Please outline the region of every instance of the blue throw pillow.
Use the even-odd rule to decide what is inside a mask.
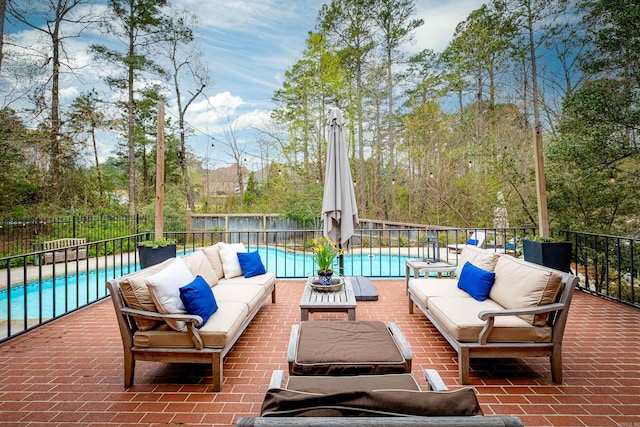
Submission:
[[[477,246],[478,242],[478,240],[476,239],[468,239],[466,243],[468,245]]]
[[[251,277],[266,273],[266,270],[262,262],[258,250],[253,252],[244,252],[246,253],[238,252],[237,254],[240,265],[245,278]]]
[[[202,317],[203,322],[199,327],[205,324],[210,317],[218,308],[214,295],[209,285],[203,277],[198,274],[194,280],[183,287],[179,288],[180,294],[180,298],[182,301],[188,314],[193,314]]]
[[[463,267],[458,282],[458,287],[471,295],[475,299],[479,301],[483,301],[487,299],[495,279],[495,273],[481,269],[467,261]]]

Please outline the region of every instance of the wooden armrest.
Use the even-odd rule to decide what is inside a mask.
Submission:
[[[524,425],[517,416],[496,416],[445,416],[423,417],[414,416],[400,417],[284,417],[258,417],[254,418],[242,417],[237,420],[236,427],[333,427],[339,426],[356,427],[378,427],[382,426],[389,427],[425,427],[429,426],[486,427],[519,427]]]
[[[448,390],[447,386],[445,385],[437,371],[432,369],[423,369],[423,375],[428,384],[428,391],[444,391]]]
[[[405,360],[412,360],[412,352],[409,344],[402,333],[399,328],[395,323],[390,322],[386,324],[388,328],[391,332],[396,341],[399,346]]]
[[[186,331],[191,338],[197,350],[201,350],[205,347],[202,338],[199,333],[197,327],[203,323],[203,319],[199,315],[183,314],[166,314],[122,307],[121,310],[124,314],[137,318],[162,321],[170,320],[181,321],[185,322],[187,329]]]
[[[559,303],[553,303],[539,306],[523,308],[514,309],[494,310],[488,310],[482,311],[478,313],[478,317],[482,320],[486,320],[492,317],[504,316],[525,315],[529,315],[538,314],[557,311],[561,310],[565,308],[565,304]]]
[[[179,321],[183,321],[187,323],[192,323],[196,326],[200,326],[203,320],[200,316],[196,315],[186,314],[166,314],[155,312],[146,311],[142,310],[124,307],[121,309],[124,314],[137,318],[162,321],[167,319]]]
[[[494,325],[495,317],[503,316],[532,315],[558,311],[565,308],[565,304],[559,303],[550,304],[533,307],[515,309],[493,310],[485,310],[478,313],[478,317],[486,322],[478,337],[478,343],[482,345],[486,344],[490,333]]]
[[[294,324],[291,329],[290,338],[289,342],[287,355],[289,364],[295,361],[295,358],[298,341],[299,331],[299,324]]]
[[[272,373],[271,379],[269,385],[269,389],[278,388],[282,388],[284,384],[284,371],[282,370],[274,370]]]

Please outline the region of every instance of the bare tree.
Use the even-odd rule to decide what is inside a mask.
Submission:
[[[179,162],[184,181],[184,187],[188,206],[192,211],[195,207],[195,198],[188,169],[185,130],[185,115],[192,102],[202,94],[210,79],[208,67],[201,61],[202,53],[192,44],[194,40],[192,30],[197,24],[197,17],[188,11],[173,9],[170,14],[172,18],[168,24],[165,34],[167,39],[159,53],[167,58],[170,63],[166,72],[167,77],[171,80],[176,98],[180,133]],[[188,87],[186,97],[182,92],[184,85]]]
[[[90,4],[91,0],[40,0],[26,3],[15,1],[10,1],[6,4],[8,13],[23,24],[45,35],[51,42],[51,56],[44,57],[42,67],[51,67],[51,74],[46,84],[51,84],[49,149],[50,163],[50,181],[53,191],[49,194],[61,196],[58,185],[62,171],[61,164],[63,156],[60,144],[62,138],[61,127],[59,92],[60,92],[60,77],[63,67],[72,70],[71,61],[64,48],[64,41],[67,39],[80,37],[82,32],[93,22],[91,7],[84,9],[80,7]],[[70,34],[64,33],[67,28],[74,29]],[[43,21],[44,25],[36,24]]]

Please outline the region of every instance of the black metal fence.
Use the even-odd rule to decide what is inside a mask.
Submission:
[[[640,309],[640,239],[634,238],[567,231],[562,231],[565,240],[572,242],[572,271],[581,278],[580,287],[584,290]]]
[[[107,297],[106,281],[139,270],[136,244],[142,240],[148,240],[150,233],[146,232],[89,242],[82,246],[84,256],[77,256],[80,245],[49,251],[36,251],[0,258],[0,342]],[[436,258],[454,264],[458,263],[460,245],[469,242],[497,252],[518,256],[522,256],[522,241],[536,232],[533,228],[483,229],[467,229],[416,227],[412,225],[366,223],[370,228],[359,228],[351,240],[351,247],[345,267],[345,275],[362,275],[374,278],[399,278],[405,276],[405,262],[407,258]],[[637,254],[640,247],[640,240],[629,238],[565,231],[560,234],[573,243],[572,271],[582,279],[579,288],[640,309],[639,272]],[[279,278],[303,278],[313,274],[312,240],[322,235],[321,230],[263,230],[207,231],[174,231],[165,233],[166,237],[178,240],[179,255],[184,255],[195,249],[221,241],[244,243],[248,250],[259,250],[267,269]],[[43,258],[47,253],[56,261],[50,264],[34,263],[34,259]]]
[[[142,215],[134,215],[132,216],[94,216],[90,217],[78,216],[70,216],[54,218],[35,218],[21,221],[17,220],[0,220],[0,256],[18,255],[40,249],[39,243],[65,238],[84,238],[89,242],[100,241],[135,234],[154,229],[154,217]],[[186,216],[169,216],[164,219],[165,229],[172,230],[186,230]]]

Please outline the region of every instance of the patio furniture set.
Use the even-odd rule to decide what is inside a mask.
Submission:
[[[307,282],[300,302],[301,322],[292,326],[287,357],[289,369],[287,382],[282,371],[275,371],[263,403],[260,418],[240,418],[237,425],[514,425],[522,425],[518,417],[484,417],[471,387],[449,392],[435,371],[424,370],[428,390],[423,392],[411,373],[412,354],[410,346],[396,324],[373,321],[356,321],[356,302],[350,278],[341,278],[343,285],[338,291],[325,292],[315,289],[311,277]],[[132,386],[136,360],[201,363],[212,363],[214,392],[221,390],[223,359],[269,297],[275,303],[275,277],[263,269],[245,271],[244,246],[219,243],[111,281],[108,285],[115,306],[124,346],[125,386]],[[469,362],[470,358],[544,356],[550,359],[553,382],[562,382],[562,337],[572,294],[578,278],[467,244],[461,251],[457,267],[419,260],[407,260],[406,283],[410,314],[418,307],[458,353],[461,384],[469,384]],[[198,281],[198,276],[205,279],[218,309],[207,319],[187,312],[187,304],[176,311],[175,300],[179,289]],[[309,322],[309,314],[317,311],[346,312],[348,321]],[[314,422],[298,420],[294,417],[313,417]],[[419,272],[427,270],[426,278],[419,278]],[[437,273],[439,278],[429,278],[429,272]],[[487,285],[487,275],[492,277],[492,285]],[[410,269],[414,269],[414,278],[409,278]]]

